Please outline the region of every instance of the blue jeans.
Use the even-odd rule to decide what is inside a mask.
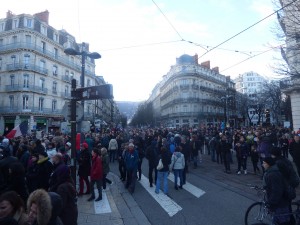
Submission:
[[[160,185],[162,179],[163,177],[163,185],[164,193],[167,194],[168,192],[168,181],[167,176],[168,178],[168,172],[166,171],[167,172],[162,172],[158,171],[157,174],[156,188],[155,191],[157,193],[159,193]]]
[[[178,186],[177,181],[179,176],[180,182],[180,186],[184,185],[183,184],[183,169],[175,169],[173,170],[174,176],[174,183],[176,188]]]

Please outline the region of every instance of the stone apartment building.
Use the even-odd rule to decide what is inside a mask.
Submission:
[[[151,95],[148,100],[153,106],[156,125],[160,125],[170,127],[197,127],[207,125],[218,125],[222,123],[234,125],[236,119],[235,94],[235,85],[229,76],[220,75],[218,67],[210,68],[210,61],[198,64],[198,54],[192,56],[185,54],[176,59],[176,64],[172,66],[169,72],[163,76],[162,81],[158,83],[152,91]]]
[[[46,132],[59,130],[61,122],[65,120],[62,110],[67,101],[69,101],[71,96],[71,80],[76,79],[77,87],[81,87],[81,56],[66,55],[63,51],[67,48],[72,48],[80,52],[84,46],[84,51],[89,52],[89,44],[78,44],[73,36],[64,30],[58,30],[49,25],[49,11],[44,11],[33,15],[25,14],[16,15],[8,10],[6,18],[0,19],[0,130],[11,129],[25,120],[28,120],[30,129],[44,130]],[[103,116],[110,117],[111,105],[107,101],[101,102],[95,101],[86,101],[84,110],[85,118],[90,120],[103,111],[108,113]],[[95,60],[87,57],[85,65],[85,86],[93,86],[106,83],[103,78],[97,78],[95,74]],[[102,118],[107,121],[109,118]]]

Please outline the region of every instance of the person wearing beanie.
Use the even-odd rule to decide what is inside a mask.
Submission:
[[[38,188],[41,188],[45,190],[48,190],[49,186],[49,181],[51,174],[53,170],[53,166],[49,159],[47,152],[43,151],[44,152],[39,152],[39,158],[37,164],[37,168],[38,174],[37,178],[38,182]]]
[[[265,157],[262,164],[265,170],[263,178],[263,186],[266,191],[266,200],[269,210],[274,213],[273,219],[273,223],[280,225],[289,224],[291,219],[290,212],[290,204],[289,200],[285,196],[285,187],[286,187],[283,175],[282,175],[277,166],[274,158],[270,157]]]

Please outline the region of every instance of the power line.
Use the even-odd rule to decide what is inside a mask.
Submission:
[[[219,72],[223,72],[236,66],[240,64],[245,62],[246,61],[258,56],[266,53],[274,49],[281,47],[283,45],[278,45],[280,46],[273,47],[262,52],[258,54],[248,57],[248,58],[241,61],[229,67],[228,67],[225,69]]]
[[[156,6],[161,13],[167,21],[169,24],[181,39],[181,40],[185,40],[184,39],[177,30],[172,24],[160,8],[155,2],[154,0],[152,0],[152,1]]]
[[[185,41],[183,40],[176,40],[174,41],[168,41],[162,42],[150,43],[138,45],[127,46],[116,48],[106,49],[100,50],[102,51],[106,51],[119,50],[131,48],[136,48],[148,46],[159,45],[172,43]]]
[[[222,45],[227,42],[244,32],[256,25],[260,23],[266,19],[277,13],[286,7],[287,7],[299,0],[295,0],[277,10],[264,18],[255,23],[254,24],[239,32],[233,36],[229,38],[217,45],[200,56],[199,55],[198,59],[202,57],[208,53]]]

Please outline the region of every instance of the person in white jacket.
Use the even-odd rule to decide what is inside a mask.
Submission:
[[[109,142],[108,150],[109,154],[109,158],[111,159],[108,161],[113,163],[116,159],[116,154],[118,150],[118,145],[117,140],[113,137]]]
[[[175,149],[174,153],[172,155],[171,160],[170,169],[173,170],[174,175],[174,179],[175,189],[178,190],[178,176],[180,180],[180,184],[179,188],[182,189],[183,183],[183,171],[185,167],[185,161],[184,154],[181,153],[181,150],[179,146],[178,145]]]

